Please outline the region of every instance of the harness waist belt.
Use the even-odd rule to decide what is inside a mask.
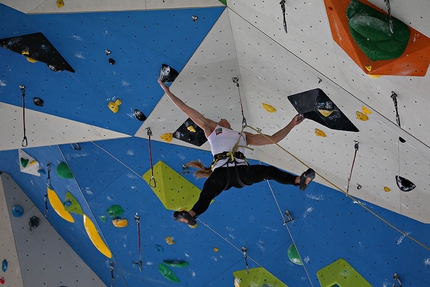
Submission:
[[[214,155],[214,162],[228,158],[230,162],[233,162],[235,158],[237,159],[241,159],[246,160],[246,159],[245,155],[241,152],[234,152],[236,153],[228,152],[224,152],[222,153],[221,153]]]

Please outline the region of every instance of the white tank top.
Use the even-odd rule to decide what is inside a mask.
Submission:
[[[211,151],[213,155],[219,154],[220,153],[232,151],[233,148],[239,139],[238,147],[237,151],[244,153],[245,147],[247,145],[246,140],[246,135],[243,133],[241,137],[239,132],[217,125],[213,132],[208,136],[208,140],[211,147]],[[230,163],[223,165],[228,161],[228,159],[224,159],[218,161],[212,169],[215,169],[221,166],[235,166],[235,163]],[[247,163],[244,159],[236,159],[236,165],[246,165]]]

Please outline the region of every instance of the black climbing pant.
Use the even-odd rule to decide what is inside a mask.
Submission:
[[[204,213],[208,208],[212,200],[224,190],[228,190],[232,187],[240,188],[243,187],[242,183],[246,186],[266,180],[274,180],[282,184],[295,184],[296,176],[272,166],[260,165],[242,165],[244,166],[228,167],[223,167],[217,168],[205,182],[199,198],[192,209],[197,215]]]

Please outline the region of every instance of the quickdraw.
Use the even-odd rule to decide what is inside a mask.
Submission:
[[[139,261],[133,263],[139,266],[139,271],[142,272],[142,261],[141,244],[141,240],[140,223],[140,216],[136,212],[135,219],[137,227],[138,239],[138,245]]]
[[[21,85],[19,87],[21,91],[22,95],[22,103],[23,121],[23,132],[22,147],[27,147],[28,145],[28,140],[26,134],[26,125],[25,108],[25,86]]]
[[[148,138],[149,156],[151,172],[151,177],[149,181],[149,185],[153,188],[157,187],[156,186],[156,180],[155,180],[153,167],[152,154],[151,140],[152,132],[150,128],[148,126],[147,131]]]

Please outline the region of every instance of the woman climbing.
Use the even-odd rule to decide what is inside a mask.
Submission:
[[[190,211],[175,211],[173,216],[176,221],[183,222],[193,228],[197,226],[196,218],[207,210],[212,200],[224,190],[227,190],[233,187],[239,188],[266,180],[274,180],[282,184],[292,184],[300,187],[300,190],[305,190],[309,184],[315,177],[315,173],[313,169],[309,169],[300,176],[295,176],[289,173],[282,171],[274,166],[260,165],[249,165],[243,153],[246,146],[249,145],[260,146],[268,144],[276,143],[284,139],[293,128],[304,120],[303,115],[296,115],[286,126],[270,136],[259,134],[254,134],[247,132],[240,133],[232,130],[229,122],[225,119],[216,122],[203,116],[201,113],[190,107],[172,93],[169,88],[159,79],[158,81],[161,87],[174,104],[192,119],[194,123],[204,131],[205,135],[209,142],[214,159],[214,161],[211,167],[204,167],[200,161],[193,161],[186,165],[200,169],[193,174],[198,178],[207,177],[199,198]]]

